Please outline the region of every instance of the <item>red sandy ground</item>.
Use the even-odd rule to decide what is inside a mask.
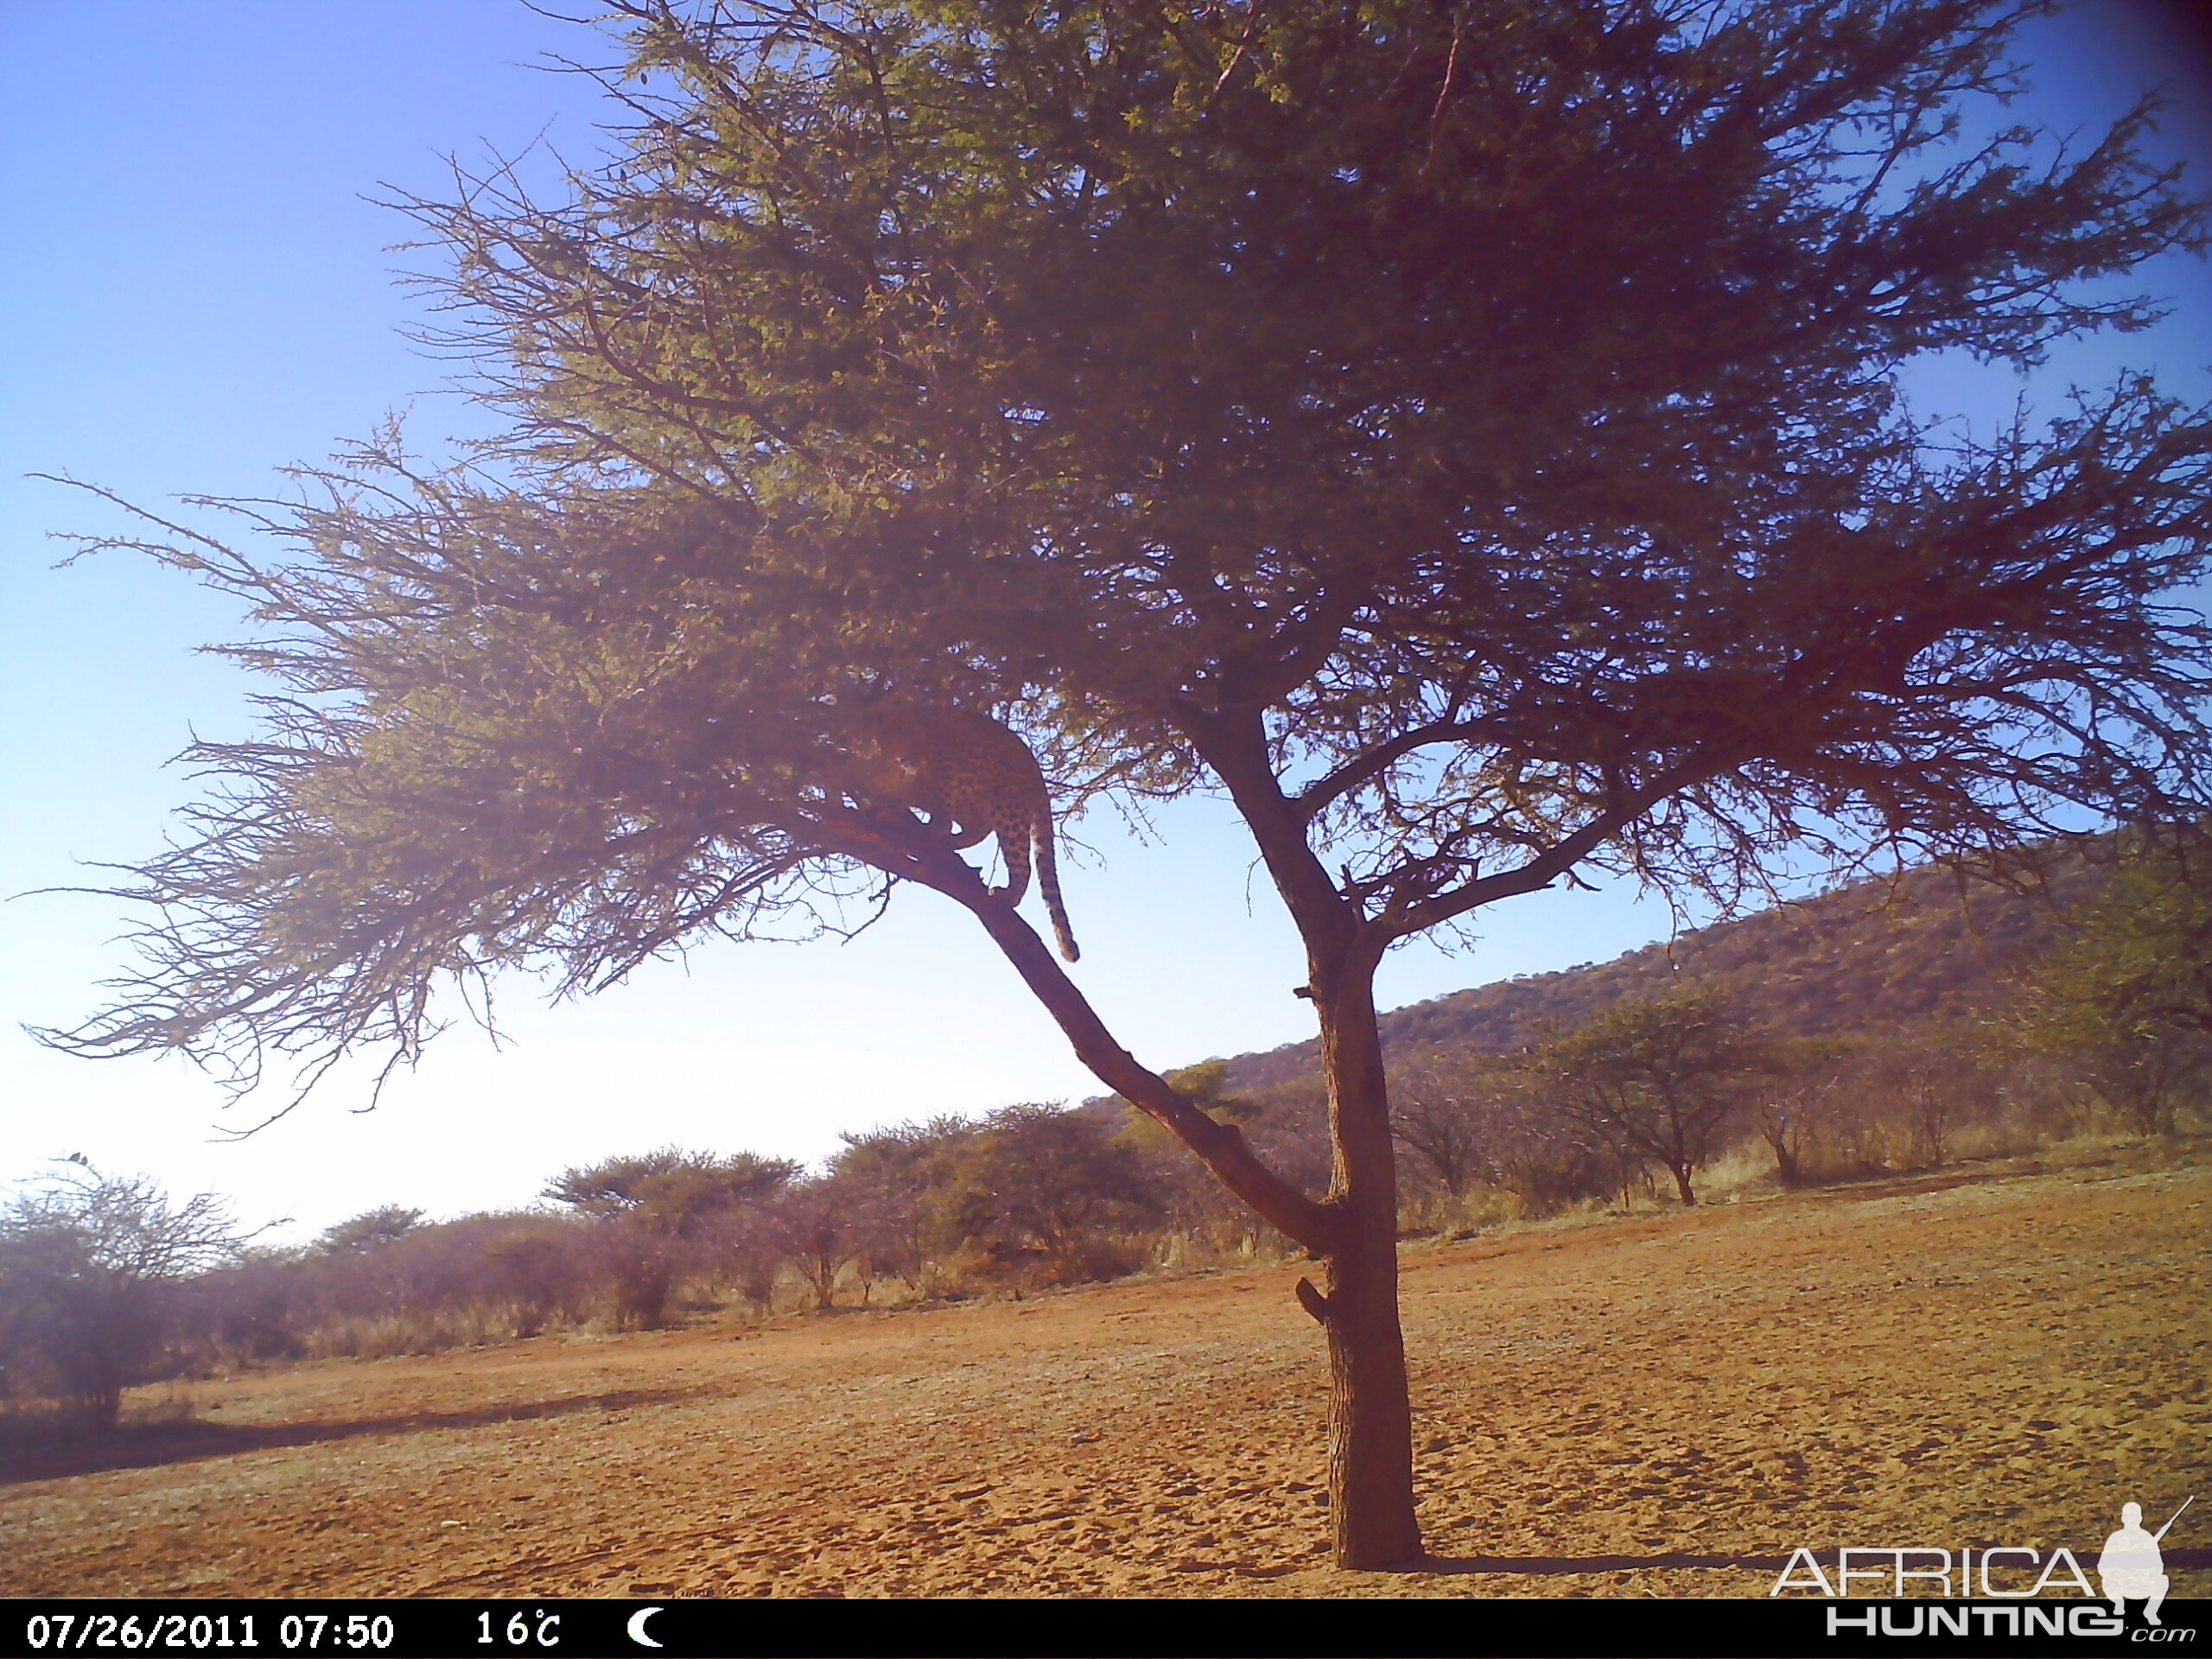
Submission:
[[[2176,1596],[2212,1594],[2212,1471],[2207,1470],[2212,1146],[2171,1152],[2110,1147],[2066,1164],[1963,1166],[1914,1181],[1408,1248],[1403,1281],[1430,1566],[1418,1575],[1343,1573],[1325,1565],[1322,1347],[1290,1294],[1294,1267],[1110,1286],[1027,1300],[598,1338],[556,1338],[424,1358],[322,1363],[192,1384],[197,1421],[127,1433],[102,1453],[52,1448],[0,1470],[0,1594],[253,1596],[1764,1594],[1796,1545],[2068,1544],[2089,1560],[2128,1498],[2158,1523],[2191,1491],[2205,1496],[2167,1544]]]

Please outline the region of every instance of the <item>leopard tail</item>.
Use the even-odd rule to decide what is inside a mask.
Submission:
[[[1079,961],[1079,950],[1072,935],[1064,906],[1058,873],[1052,818],[1048,808],[1037,817],[1035,827],[1037,876],[1039,888],[1063,957],[1071,963]]]

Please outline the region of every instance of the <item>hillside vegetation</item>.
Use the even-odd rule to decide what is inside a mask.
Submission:
[[[1607,963],[1495,982],[1400,1008],[1382,1017],[1385,1048],[1394,1062],[1414,1062],[1427,1049],[1508,1053],[1552,1031],[1575,1028],[1622,1000],[1665,995],[1687,980],[1721,985],[1751,1018],[1795,1035],[1827,1036],[1986,1017],[2012,1003],[2019,968],[2065,932],[2067,912],[2101,886],[2097,867],[2075,857],[2053,862],[2020,887],[2005,886],[1931,866],[1859,883],[1653,943]],[[1272,1089],[1315,1074],[1316,1044],[1311,1041],[1228,1059],[1227,1077],[1237,1090]]]

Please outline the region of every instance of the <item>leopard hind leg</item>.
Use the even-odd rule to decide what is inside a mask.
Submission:
[[[1026,822],[1002,820],[996,827],[997,843],[1006,867],[1007,880],[1003,886],[992,890],[995,895],[1004,899],[1010,904],[1019,904],[1027,893],[1031,877],[1031,826]]]

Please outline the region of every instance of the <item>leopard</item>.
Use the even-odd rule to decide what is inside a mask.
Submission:
[[[973,847],[994,834],[1007,874],[1005,886],[989,889],[993,896],[1018,905],[1027,892],[1033,866],[1060,954],[1071,964],[1081,958],[1066,916],[1058,879],[1050,794],[1037,759],[1023,739],[993,716],[971,709],[883,697],[871,700],[853,717],[854,733],[846,744],[860,791],[870,805],[906,809],[922,814],[931,828],[949,833],[955,849]]]

